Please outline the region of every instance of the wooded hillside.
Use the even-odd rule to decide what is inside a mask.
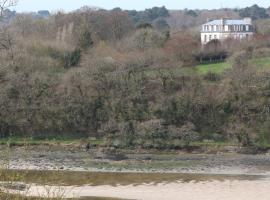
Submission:
[[[164,7],[149,9],[143,12],[115,10],[97,10],[85,9],[65,14],[59,12],[47,18],[33,18],[31,14],[19,14],[7,25],[1,28],[0,43],[0,137],[25,137],[42,139],[64,137],[86,137],[105,138],[107,145],[126,147],[159,148],[181,148],[195,141],[211,140],[216,141],[236,141],[243,145],[262,144],[267,146],[270,142],[269,100],[270,82],[270,64],[267,60],[270,56],[270,40],[268,26],[269,15],[259,9],[258,15],[255,7],[239,10],[225,9],[214,11],[169,11]],[[249,41],[226,41],[221,45],[214,43],[203,49],[200,44],[199,25],[209,18],[225,16],[232,17],[252,16],[256,20],[258,35]],[[226,70],[198,72],[198,58],[202,55],[217,55],[225,51],[229,56]],[[200,69],[205,68],[201,64]]]

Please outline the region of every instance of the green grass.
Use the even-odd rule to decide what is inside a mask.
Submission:
[[[223,73],[226,69],[230,69],[232,67],[230,63],[228,62],[222,62],[218,63],[202,64],[195,66],[195,71],[199,74],[203,75],[208,73],[210,72],[214,73],[219,74]],[[256,58],[249,60],[249,64],[253,65],[257,68],[259,72],[270,71],[270,57],[265,57],[263,58]]]
[[[189,76],[196,75],[204,75],[210,72],[217,74],[221,74],[226,70],[232,68],[232,65],[228,62],[219,62],[217,63],[200,64],[193,67],[178,67],[165,69],[159,70],[159,73],[155,70],[149,70],[145,71],[147,76],[149,77],[153,77],[157,76],[161,73],[164,75],[168,75],[172,74],[176,76],[180,76],[185,75]],[[257,67],[258,67],[258,71],[270,71],[270,57],[266,57],[264,58],[257,58],[249,60],[249,63]]]
[[[95,139],[97,138],[60,138],[38,139],[29,138],[17,137],[11,137],[9,138],[0,138],[0,145],[21,146],[27,146],[50,145],[75,145],[88,142],[89,144],[98,146],[102,146],[105,142],[106,138]],[[193,142],[189,145],[192,146],[196,147],[205,146],[210,146],[208,147],[215,146],[226,146],[235,145],[234,143],[226,142],[202,141],[204,142]],[[169,142],[173,143],[174,140],[170,141]]]
[[[0,145],[22,146],[28,145],[32,146],[39,145],[51,145],[60,144],[67,145],[78,144],[84,142],[88,142],[92,145],[100,145],[104,143],[105,142],[101,139],[97,139],[79,138],[74,138],[70,137],[64,138],[61,137],[57,138],[39,139],[28,138],[20,137],[12,137],[8,138],[0,138]]]
[[[232,67],[230,63],[226,62],[222,62],[218,63],[202,64],[195,66],[195,69],[198,73],[203,75],[208,73],[210,72],[214,73],[219,74],[223,73],[226,69],[228,69]]]
[[[221,147],[232,146],[236,146],[237,144],[238,143],[230,142],[224,142],[208,141],[205,141],[201,142],[193,142],[189,145],[196,147],[198,147],[205,146],[210,148],[211,147]]]

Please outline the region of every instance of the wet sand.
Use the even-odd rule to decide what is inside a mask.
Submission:
[[[44,176],[50,179],[45,183],[41,178],[40,174],[30,173],[28,189],[24,191],[7,191],[28,196],[59,197],[75,198],[84,197],[107,197],[124,199],[153,200],[256,200],[270,200],[270,154],[251,155],[230,153],[208,154],[183,154],[180,152],[176,154],[127,154],[127,159],[118,161],[107,159],[96,159],[94,153],[77,150],[55,149],[47,147],[37,147],[24,150],[25,149],[19,147],[9,150],[8,165],[10,169],[23,170],[21,169],[44,171]],[[46,170],[55,170],[59,173],[56,182],[52,182],[50,177],[54,176],[53,172],[50,173]],[[219,178],[207,177],[201,177],[201,174],[217,175],[226,174]],[[51,186],[53,185],[59,185],[59,179],[66,186]],[[0,161],[1,166],[6,162],[1,156]],[[183,176],[180,173],[186,174],[187,178],[179,178],[176,176]],[[87,175],[86,172],[97,172],[97,174]],[[234,174],[242,177],[232,178]],[[125,174],[122,172],[132,172],[132,174]],[[165,178],[159,175],[165,173]],[[48,183],[49,186],[40,186]],[[112,172],[110,174],[100,172]],[[245,177],[252,175],[256,177]],[[6,151],[1,151],[5,155]],[[76,179],[72,176],[78,176]]]
[[[30,187],[26,194],[32,196],[41,196],[48,197],[48,193],[52,197],[61,195],[69,198],[76,197],[74,198],[90,196],[119,198],[126,199],[151,200],[256,200],[254,199],[263,200],[269,200],[270,196],[269,192],[270,186],[270,179],[263,179],[261,180],[255,180],[251,181],[247,180],[219,181],[187,182],[186,183],[180,182],[168,183],[150,184],[119,186],[88,186],[74,187],[70,186],[68,187],[34,186]]]

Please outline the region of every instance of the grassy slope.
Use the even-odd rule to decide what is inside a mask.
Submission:
[[[179,67],[163,69],[157,71],[156,69],[152,69],[144,71],[147,76],[149,77],[153,77],[160,76],[160,74],[163,74],[163,76],[168,76],[173,75],[176,77],[184,75],[188,76],[197,75],[204,75],[210,72],[213,73],[217,74],[221,74],[226,70],[227,70],[233,67],[232,66],[230,62],[220,62],[218,63],[200,64],[193,67],[192,66],[188,67]],[[258,67],[258,71],[270,71],[270,57],[265,57],[267,58],[256,58],[249,61],[250,63],[251,64],[257,67]]]
[[[224,72],[226,69],[230,69],[232,67],[230,63],[228,62],[220,62],[222,63],[206,64],[202,64],[195,66],[195,69],[198,74],[202,74],[203,75],[208,73],[209,72],[220,74]],[[263,58],[256,58],[249,61],[249,63],[257,67],[258,67],[258,71],[269,71],[270,69],[270,57],[267,57]]]
[[[231,68],[231,67],[230,63],[226,62],[219,62],[221,63],[207,64],[202,64],[198,65],[195,67],[196,71],[200,74],[206,74],[210,72],[219,74],[223,72],[227,69]]]

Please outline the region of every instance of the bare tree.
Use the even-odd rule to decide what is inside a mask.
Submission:
[[[0,51],[4,50],[7,52],[8,52],[11,56],[12,61],[14,57],[13,50],[13,39],[11,35],[5,26],[2,26],[0,30]],[[19,0],[0,0],[0,20],[1,22],[5,10],[11,7],[16,6]]]
[[[10,55],[10,57],[13,61],[14,56],[13,51],[14,40],[11,34],[8,30],[4,29],[1,29],[0,32],[0,51],[4,50],[5,51],[9,53]]]
[[[0,16],[2,17],[4,12],[6,9],[17,5],[18,1],[19,0],[0,0]]]

